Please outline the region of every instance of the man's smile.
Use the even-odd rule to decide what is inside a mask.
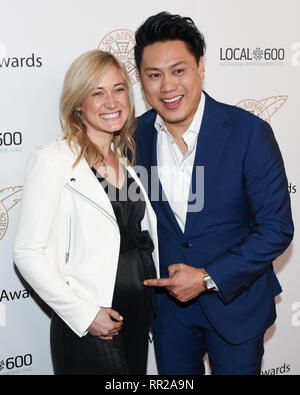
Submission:
[[[178,108],[181,103],[182,99],[183,99],[184,95],[180,95],[173,98],[165,99],[161,99],[161,101],[166,108],[169,109],[174,109]]]

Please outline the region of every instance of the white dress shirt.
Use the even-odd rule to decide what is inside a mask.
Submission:
[[[185,229],[186,217],[190,186],[193,169],[198,136],[202,121],[205,103],[205,95],[202,93],[199,105],[192,122],[189,127],[184,133],[182,137],[188,148],[187,152],[184,156],[171,135],[168,131],[162,118],[158,114],[155,121],[155,127],[158,133],[157,144],[157,161],[159,178],[166,197],[177,221],[183,233]]]

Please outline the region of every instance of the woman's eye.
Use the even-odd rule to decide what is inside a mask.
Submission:
[[[95,96],[99,96],[103,95],[103,92],[99,91],[95,91],[97,92],[92,93],[93,98]]]

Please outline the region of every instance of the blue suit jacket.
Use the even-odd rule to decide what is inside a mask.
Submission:
[[[157,161],[156,149],[157,133],[154,124],[157,113],[152,109],[139,118],[135,137],[137,145],[137,164],[147,168],[149,178],[146,186],[158,219],[158,231],[161,277],[168,277],[168,265],[181,262],[199,268],[204,266],[219,288],[219,292],[201,294],[196,301],[216,331],[233,344],[240,344],[263,333],[274,321],[276,317],[274,297],[282,291],[273,269],[272,261],[283,253],[293,238],[293,227],[287,181],[280,151],[271,128],[268,123],[242,109],[217,102],[207,95],[202,123],[198,138],[191,187],[196,188],[196,166],[204,166],[204,206],[200,212],[188,212],[184,234],[180,229],[169,205],[163,198],[163,193],[155,168]],[[158,305],[157,317],[152,319],[153,332],[163,332],[173,315],[176,307],[185,310],[183,306],[162,290],[157,293]],[[159,201],[153,197],[158,191],[160,195]],[[185,316],[185,321],[193,317]],[[152,190],[158,184],[158,190]]]

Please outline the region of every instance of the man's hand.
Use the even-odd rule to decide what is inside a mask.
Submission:
[[[181,302],[186,302],[195,298],[205,290],[203,284],[203,274],[201,269],[195,268],[182,263],[171,265],[168,268],[169,274],[169,278],[155,279],[148,279],[144,281],[144,285],[158,287],[166,287],[170,294]]]
[[[123,322],[122,321],[123,319],[118,312],[110,308],[101,307],[96,317],[88,329],[88,332],[95,336],[99,337],[103,340],[112,340],[113,336],[117,335],[122,326]]]

